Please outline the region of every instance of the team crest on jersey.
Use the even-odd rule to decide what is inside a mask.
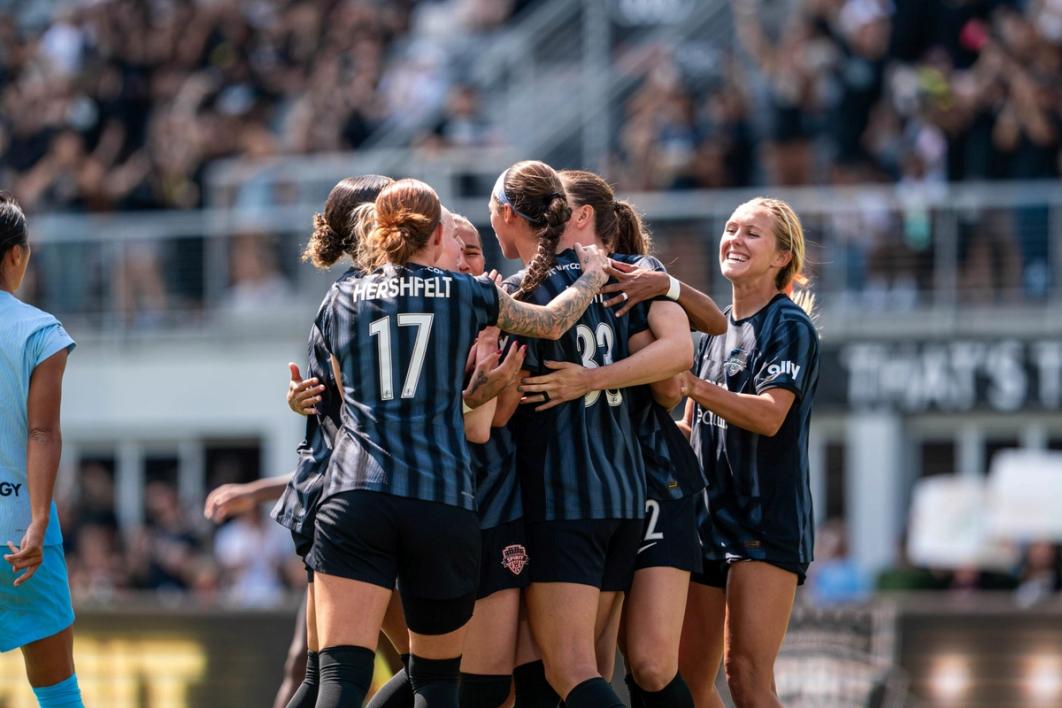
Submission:
[[[748,358],[746,352],[740,349],[734,349],[724,364],[724,368],[727,375],[732,377],[737,375],[746,369]]]
[[[502,551],[502,565],[510,571],[514,575],[520,575],[529,561],[528,555],[524,546],[519,544],[515,544],[504,547]]]

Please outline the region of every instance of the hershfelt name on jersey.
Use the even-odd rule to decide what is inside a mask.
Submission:
[[[451,298],[452,277],[440,275],[429,278],[424,278],[417,276],[396,276],[377,281],[366,279],[354,286],[351,296],[354,301],[363,300],[384,299],[400,297]]]

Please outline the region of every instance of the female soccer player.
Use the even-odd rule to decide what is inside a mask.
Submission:
[[[337,436],[316,518],[314,543],[308,558],[315,573],[315,602],[321,651],[318,708],[361,704],[371,679],[377,637],[396,579],[410,633],[410,679],[419,702],[434,708],[456,708],[462,634],[474,607],[480,545],[474,490],[458,407],[466,353],[480,329],[497,324],[502,330],[530,337],[558,338],[577,320],[604,281],[605,256],[593,247],[577,252],[583,276],[544,308],[516,302],[491,282],[433,268],[442,245],[441,206],[433,189],[417,180],[402,180],[384,189],[376,199],[376,227],[367,239],[373,251],[384,256],[383,266],[361,276],[341,280],[332,287],[336,294],[316,322],[336,363],[344,402],[343,426]]]
[[[515,448],[508,426],[492,427],[490,438],[485,444],[469,444],[476,479],[477,507],[480,521],[482,546],[476,606],[465,637],[461,668],[460,701],[462,708],[497,708],[504,705],[509,696],[515,659],[521,589],[527,586],[530,573],[521,495],[516,473]],[[455,216],[456,231],[464,246],[464,257],[473,275],[482,275],[486,267],[479,231],[465,217]]]
[[[526,598],[532,635],[543,658],[548,681],[569,707],[623,705],[601,674],[595,643],[620,593],[628,590],[644,517],[645,483],[641,453],[632,434],[627,401],[621,391],[590,391],[581,400],[519,411],[513,420],[532,557],[531,582]],[[499,178],[492,197],[492,223],[506,257],[520,256],[529,266],[509,281],[533,301],[544,301],[579,275],[569,247],[582,241],[598,241],[593,208],[585,205],[563,219],[576,222],[568,229],[551,228],[550,217],[562,202],[564,186],[558,175],[543,163],[527,162],[514,165]],[[597,303],[558,343],[530,342],[525,367],[531,373],[544,373],[549,362],[582,362],[585,367],[596,367],[627,359],[631,337],[649,329],[643,318],[617,318],[612,311]],[[671,376],[688,368],[692,355],[686,324],[676,347],[671,337],[651,344],[654,352],[646,362],[659,377]]]
[[[501,704],[492,702],[504,682],[503,702],[508,693],[512,670],[505,657],[514,651],[505,640],[508,617],[504,589],[517,586],[525,575],[516,574],[510,579],[493,568],[494,557],[488,551],[499,543],[522,542],[522,526],[509,523],[482,531],[481,577],[473,617],[466,632],[465,649],[461,662],[460,700],[462,707]],[[524,359],[518,347],[511,347],[503,362],[496,367],[498,328],[492,327],[482,331],[473,350],[477,360],[463,397],[470,406],[478,406],[472,414],[466,414],[466,432],[476,480],[477,506],[481,520],[485,518],[509,520],[514,506],[520,511],[510,491],[516,484],[505,480],[505,448],[491,443],[490,419],[493,415],[495,392],[514,380]],[[383,631],[401,657],[403,666],[373,697],[367,708],[413,708],[414,698],[408,675],[409,639],[398,592],[393,595],[383,623]],[[482,275],[485,265],[477,231],[465,217],[452,215],[453,238],[435,263],[438,269]],[[488,424],[483,430],[469,428],[469,415],[485,415],[479,422]],[[473,392],[475,379],[484,382]],[[497,592],[499,597],[484,598]]]
[[[41,707],[83,707],[72,655],[74,619],[61,534],[53,493],[61,452],[60,414],[62,381],[67,359],[75,344],[56,318],[18,300],[13,294],[22,284],[30,258],[26,219],[18,203],[0,193],[0,323],[0,448],[0,541],[9,550],[0,569],[0,653],[21,647],[29,681]]]
[[[789,296],[794,283],[802,284],[805,243],[801,223],[789,205],[777,199],[757,198],[738,207],[726,223],[719,250],[721,272],[733,284],[726,334],[702,337],[695,365],[696,376],[686,375],[684,386],[689,397],[684,421],[708,481],[701,526],[705,567],[691,585],[680,653],[680,667],[693,692],[698,708],[723,705],[713,688],[726,637],[725,668],[730,691],[738,706],[780,706],[773,682],[773,666],[785,634],[797,585],[803,582],[812,554],[813,520],[808,468],[808,428],[818,377],[818,337],[810,316]]]
[[[564,362],[549,366],[556,370],[549,375],[524,380],[524,392],[547,392],[551,405],[578,397],[594,389],[625,388],[645,465],[648,494],[642,544],[638,550],[633,582],[624,607],[624,654],[629,668],[628,683],[636,705],[680,707],[692,705],[692,697],[678,671],[678,653],[690,573],[701,568],[701,550],[697,530],[697,499],[706,484],[689,444],[669,414],[681,398],[677,376],[655,382],[659,375],[638,360],[650,351],[632,339],[632,358],[595,369]],[[636,211],[628,203],[616,200],[610,186],[600,176],[584,171],[562,171],[561,176],[569,199],[578,214],[582,212],[611,249],[613,259],[665,272],[662,264],[650,255],[651,239]],[[649,305],[650,337],[671,342],[674,347],[690,348],[689,321],[679,305],[662,299]],[[578,216],[572,218],[578,227],[581,220]]]
[[[297,365],[289,363],[292,379],[288,394],[288,403],[295,412],[308,416],[306,439],[299,449],[300,461],[274,514],[280,523],[292,529],[298,554],[304,558],[313,542],[308,533],[330,455],[334,436],[340,425],[339,401],[329,358],[318,329],[311,329],[308,358],[310,378],[302,380]],[[372,175],[347,179],[336,185],[326,202],[325,213],[315,216],[315,230],[303,256],[319,268],[329,268],[342,257],[349,257],[355,264],[342,278],[358,273],[358,262],[372,262],[374,255],[361,246],[364,235],[375,223],[372,205],[380,190],[394,181],[389,178]],[[293,708],[315,704],[318,679],[315,620],[312,592],[307,592],[306,631],[296,631],[289,655],[287,676],[277,696],[277,706],[289,705]],[[207,500],[207,516],[224,516],[226,509],[271,494],[284,477],[245,485],[227,485],[214,491]],[[400,605],[394,600],[384,623],[384,630],[404,659],[408,661],[408,638]],[[466,272],[469,268],[463,260],[462,245],[453,234],[448,233],[436,265],[447,270]],[[486,372],[482,378],[508,380],[518,368],[520,359],[514,358]],[[390,687],[380,693],[400,694],[412,706],[413,696],[403,669]],[[305,672],[298,668],[301,684],[295,676],[299,656],[305,656]],[[308,577],[312,591],[313,572],[308,572]],[[449,227],[450,216],[444,212],[444,219]],[[483,388],[496,390],[498,386],[492,384]],[[314,640],[307,647],[308,636]]]

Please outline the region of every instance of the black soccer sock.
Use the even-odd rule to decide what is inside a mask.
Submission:
[[[560,698],[546,679],[543,661],[539,660],[515,667],[513,674],[516,697],[515,708],[556,708],[560,702]]]
[[[607,681],[601,677],[596,677],[582,682],[570,691],[564,701],[566,708],[625,708],[623,702],[615,693]]]
[[[694,703],[692,695],[681,674],[677,673],[669,684],[659,691],[653,692],[646,691],[635,685],[644,708],[694,708]]]
[[[319,682],[319,656],[317,652],[307,651],[306,671],[304,679],[288,703],[286,708],[314,708],[317,699]]]
[[[410,658],[410,654],[400,654],[403,667],[375,694],[365,708],[414,708],[414,694],[409,679],[408,669]]]
[[[460,708],[497,708],[504,704],[509,694],[512,679],[512,675],[492,675],[470,674],[462,672],[460,676]]]
[[[624,680],[628,690],[631,708],[646,708],[645,702],[642,698],[642,692],[640,688],[637,684],[632,673],[628,670],[625,674]]]
[[[342,708],[361,705],[371,685],[375,655],[373,651],[365,647],[351,646],[336,646],[321,650],[319,654],[319,673],[320,679],[316,708]]]
[[[414,708],[459,708],[459,691],[460,657],[448,659],[429,659],[413,655],[410,659],[409,669],[410,679],[414,692]]]

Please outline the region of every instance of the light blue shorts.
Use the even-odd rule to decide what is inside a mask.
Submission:
[[[12,586],[16,576],[11,570],[11,566],[0,558],[0,652],[5,652],[56,634],[72,625],[74,620],[66,564],[62,546],[57,544],[45,546],[43,550],[43,562],[31,579],[19,587]],[[2,555],[9,553],[7,548]]]

